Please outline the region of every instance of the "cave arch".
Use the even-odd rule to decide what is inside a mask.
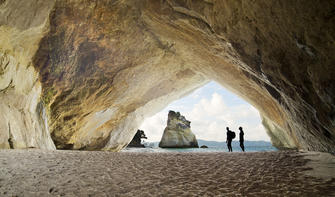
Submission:
[[[15,78],[13,95],[24,95],[30,98],[36,94],[41,96],[32,100],[33,107],[40,103],[46,108],[49,130],[57,148],[118,150],[127,145],[144,117],[156,112],[170,102],[197,88],[209,80],[214,80],[255,106],[263,116],[264,124],[272,135],[274,146],[334,152],[334,99],[335,94],[333,82],[335,72],[333,67],[335,46],[327,43],[334,40],[334,35],[332,11],[335,7],[334,3],[325,1],[317,3],[313,2],[270,1],[266,0],[257,2],[241,1],[157,1],[153,0],[137,1],[57,1],[51,0],[40,3],[35,0],[29,0],[19,10],[26,15],[2,13],[1,21],[3,30],[1,53],[18,61],[17,67],[22,69],[23,73],[37,80],[30,85],[35,88],[33,93],[28,89],[18,89],[20,75],[9,75]],[[15,9],[15,0],[1,5],[4,10]],[[26,114],[34,114],[37,118],[30,118],[33,123],[38,122],[39,115],[28,108]],[[34,65],[35,72],[23,69]],[[34,137],[26,133],[26,140]],[[15,39],[18,37],[30,39]],[[8,40],[16,41],[11,44]],[[43,147],[36,142],[36,146]]]

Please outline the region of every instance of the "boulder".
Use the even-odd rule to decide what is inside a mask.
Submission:
[[[203,145],[199,148],[208,148],[208,146],[204,145]]]
[[[192,132],[190,128],[190,121],[186,120],[187,119],[178,112],[170,111],[169,111],[168,117],[167,126],[164,131],[162,138],[159,144],[159,147],[166,148],[194,148],[194,147],[198,148],[198,143],[196,137]]]

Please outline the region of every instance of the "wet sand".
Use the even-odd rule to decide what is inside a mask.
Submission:
[[[335,169],[334,156],[327,154],[323,154],[323,160],[319,158],[320,153],[304,153],[289,151],[245,153],[138,153],[124,152],[120,153],[75,151],[47,151],[31,149],[29,150],[0,150],[0,196],[335,196]],[[322,173],[313,168],[321,169]]]

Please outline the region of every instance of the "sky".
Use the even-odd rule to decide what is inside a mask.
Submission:
[[[187,120],[191,121],[191,131],[195,134],[197,139],[212,141],[226,141],[226,127],[228,127],[237,134],[239,133],[238,127],[242,125],[244,132],[244,139],[251,141],[261,140],[266,141],[271,141],[261,123],[261,119],[258,110],[236,95],[227,90],[215,82],[211,82],[198,89],[191,94],[170,104],[164,109],[153,116],[146,119],[142,124],[139,129],[143,130],[148,138],[146,141],[151,142],[158,142],[160,141],[167,123],[167,119],[169,110],[177,111],[181,113]],[[238,137],[234,139],[238,141]]]

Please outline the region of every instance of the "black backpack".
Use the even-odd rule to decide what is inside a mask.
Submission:
[[[236,136],[235,132],[231,131],[230,133],[231,137],[230,135],[231,139],[234,139]]]

